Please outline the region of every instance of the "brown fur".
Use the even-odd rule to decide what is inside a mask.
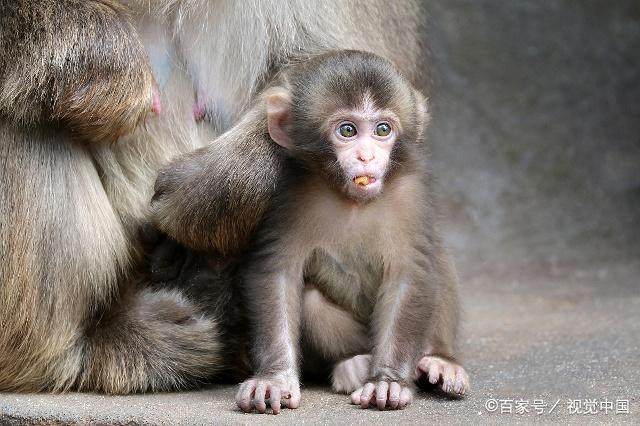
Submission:
[[[276,196],[249,252],[244,281],[254,340],[255,377],[241,385],[237,402],[243,410],[248,411],[247,397],[253,395],[256,407],[261,413],[262,395],[251,390],[254,382],[273,391],[281,386],[292,386],[298,376],[301,337],[307,349],[336,368],[333,375],[334,389],[347,390],[344,370],[342,361],[359,353],[372,353],[363,383],[398,382],[405,390],[404,405],[417,374],[418,364],[425,355],[436,355],[445,360],[452,360],[458,323],[457,279],[438,234],[431,185],[422,139],[428,118],[424,98],[414,90],[389,62],[375,55],[356,51],[338,51],[316,57],[288,71],[285,78],[290,92],[291,112],[276,111],[287,120],[281,125],[288,133],[287,150],[287,160]],[[397,114],[400,124],[380,195],[363,203],[345,195],[343,169],[325,123],[337,112],[355,109],[371,101],[377,109]],[[455,364],[460,370],[458,392],[465,389],[464,370]],[[363,377],[359,366],[355,376]]]
[[[150,108],[152,80],[146,54],[127,9],[113,1],[45,1],[23,2],[3,1],[0,17],[0,162],[0,390],[27,391],[59,391],[75,389],[120,393],[182,389],[209,378],[220,366],[220,346],[215,320],[204,317],[198,308],[176,292],[135,291],[135,277],[142,268],[137,238],[155,169],[172,153],[180,151],[171,146],[148,153],[148,137],[140,128],[126,144],[84,143],[88,141],[113,141],[122,133],[131,131]]]
[[[244,249],[275,193],[276,181],[282,167],[282,157],[275,149],[271,149],[265,122],[256,117],[261,111],[252,110],[231,130],[219,137],[215,143],[215,149],[205,147],[171,162],[159,175],[155,185],[155,193],[152,204],[156,226],[182,243],[200,250],[214,250],[223,255],[237,254]]]
[[[5,70],[0,76],[0,112],[15,122],[26,124],[49,122],[61,123],[80,139],[115,141],[119,135],[129,133],[151,108],[153,78],[144,49],[126,9],[116,1],[109,0],[89,1],[66,0],[25,2],[4,1],[0,23],[0,68]]]
[[[212,371],[217,362],[215,324],[209,319],[205,319],[186,301],[176,294],[133,293],[120,302],[120,309],[102,317],[104,309],[119,297],[119,281],[127,278],[127,270],[134,261],[129,250],[125,231],[119,223],[99,182],[90,157],[81,145],[63,140],[53,131],[32,132],[28,138],[22,133],[4,125],[2,132],[6,137],[0,146],[2,163],[0,203],[3,207],[0,232],[2,236],[0,274],[2,280],[0,314],[0,390],[64,390],[73,388],[99,390],[111,393],[152,390],[168,390],[186,386],[190,381],[204,377]],[[175,311],[191,322],[174,326]],[[56,192],[65,197],[52,204],[48,202],[47,195]],[[168,358],[176,358],[185,363],[168,363]],[[200,355],[193,354],[194,348],[200,348]],[[42,175],[31,173],[37,167]],[[92,326],[92,318],[100,319]]]
[[[241,123],[230,138],[214,158],[223,158],[225,185],[211,189],[208,181],[193,177],[186,185],[179,181],[190,173],[163,173],[156,202],[162,227],[178,239],[194,246],[229,253],[239,251],[264,213],[275,188],[274,170],[279,171],[278,161],[250,113],[241,121],[250,103],[284,65],[336,47],[348,46],[386,52],[408,69],[419,63],[419,22],[423,21],[413,1],[387,8],[346,2],[255,2],[249,5],[199,0],[167,1],[64,0],[0,1],[0,364],[0,390],[30,391],[80,389],[117,393],[177,389],[189,386],[219,371],[221,346],[217,321],[184,297],[182,290],[152,290],[137,278],[145,270],[138,233],[146,224],[156,171],[171,159],[204,146],[235,122]],[[391,14],[398,20],[398,40],[375,37],[381,24],[389,25]],[[161,114],[149,114],[155,82],[163,105]],[[196,123],[191,110],[197,100],[206,106],[205,121]],[[208,203],[199,194],[221,194]],[[206,206],[224,220],[202,213]],[[366,18],[345,23],[347,15]],[[171,183],[163,194],[163,181]],[[172,194],[170,188],[189,193]]]

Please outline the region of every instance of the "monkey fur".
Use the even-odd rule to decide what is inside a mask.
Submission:
[[[278,171],[277,159],[263,132],[253,133],[252,108],[259,94],[285,67],[334,48],[353,48],[376,52],[389,58],[409,76],[419,79],[426,70],[422,46],[424,14],[418,1],[397,2],[391,7],[384,1],[267,2],[254,0],[241,2],[181,0],[36,0],[26,1],[0,0],[0,260],[0,391],[54,391],[77,390],[120,393],[178,390],[195,386],[224,370],[235,343],[228,343],[234,330],[226,324],[234,314],[225,308],[235,295],[225,286],[200,299],[208,283],[213,285],[226,275],[225,269],[190,252],[199,262],[185,262],[174,277],[162,275],[171,268],[159,268],[158,253],[165,241],[147,251],[142,236],[149,227],[149,204],[158,170],[175,158],[174,166],[164,169],[153,209],[155,222],[175,240],[211,253],[238,253],[254,231],[276,189],[266,165]],[[230,129],[249,138],[224,144],[222,176],[231,179],[212,191],[197,170],[208,161],[181,164],[178,157],[221,141]],[[230,230],[207,233],[218,218],[204,214],[212,205],[194,196],[199,190],[211,197]],[[246,165],[264,186],[258,193],[243,190]]]
[[[206,223],[213,231],[199,236],[201,247],[229,255],[242,254],[237,272],[242,276],[243,301],[248,307],[254,376],[241,384],[236,401],[242,410],[266,412],[268,402],[276,414],[281,404],[296,409],[300,403],[299,356],[304,351],[304,370],[330,371],[334,391],[351,393],[352,402],[363,406],[376,405],[380,408],[402,408],[411,401],[414,381],[421,377],[450,394],[463,395],[469,388],[467,374],[455,359],[455,338],[458,324],[457,277],[438,234],[423,141],[428,115],[423,97],[388,62],[375,55],[352,51],[337,51],[292,64],[283,69],[245,116],[245,121],[225,133],[215,143],[175,161],[159,174],[153,205],[161,227]],[[323,132],[327,115],[339,109],[360,109],[368,96],[378,110],[390,110],[400,117],[402,133],[391,152],[382,195],[357,208],[339,193],[345,179]],[[233,231],[247,234],[252,243],[230,248],[217,232],[229,229],[217,193],[230,195],[231,205],[254,209],[250,230]],[[272,141],[274,135],[269,110],[273,96],[289,99],[284,116],[292,116],[283,127],[294,148],[284,150]],[[223,155],[230,145],[246,150],[248,138],[260,138],[267,156],[252,156],[255,162],[229,170]],[[222,179],[218,170],[232,171],[234,179]],[[180,204],[165,204],[181,193]],[[232,183],[235,190],[219,191]],[[388,397],[378,398],[382,390],[388,391]]]
[[[251,346],[255,376],[241,383],[236,402],[245,411],[266,412],[266,394],[275,413],[279,412],[281,400],[288,408],[296,408],[300,402],[300,341],[304,342],[305,350],[333,367],[333,388],[351,394],[352,402],[362,406],[377,405],[379,409],[405,407],[411,400],[414,381],[423,375],[446,392],[463,395],[468,388],[468,375],[454,359],[454,346],[458,323],[457,279],[437,231],[429,174],[424,155],[423,137],[428,118],[425,99],[397,72],[391,63],[376,55],[355,51],[341,51],[321,55],[288,70],[283,77],[284,88],[273,88],[266,92],[268,134],[286,149],[285,163],[273,203],[268,209],[241,272],[253,339]],[[345,122],[356,136],[340,137],[334,135],[333,122]],[[391,132],[388,136],[366,136],[366,124],[376,124]]]

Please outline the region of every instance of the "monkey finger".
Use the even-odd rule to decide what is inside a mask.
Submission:
[[[396,382],[392,382],[389,387],[389,406],[393,409],[394,409],[398,408],[400,397],[401,388],[400,384]]]
[[[366,383],[362,390],[360,398],[360,402],[361,408],[368,408],[375,391],[375,386],[374,384],[369,382],[370,383]]]
[[[256,381],[254,380],[248,380],[242,383],[241,383],[238,391],[236,397],[236,404],[242,411],[246,412],[250,412],[252,409],[251,400],[252,402],[252,396],[255,389]]]
[[[456,373],[456,378],[453,390],[457,395],[463,395],[470,389],[468,376],[466,372],[463,367],[458,367]]]
[[[358,405],[360,405],[361,397],[360,399],[361,395],[363,388],[364,387],[361,387],[352,392],[350,396],[351,404]]]
[[[408,387],[403,387],[400,393],[398,408],[403,408],[410,404],[411,403],[413,398],[413,394],[412,390]]]
[[[299,388],[295,388],[288,392],[289,396],[285,400],[285,404],[287,408],[292,409],[296,409],[298,408],[300,404],[301,396]]]
[[[389,387],[389,383],[385,381],[381,381],[377,384],[375,392],[377,409],[384,410],[387,404],[387,400]]]
[[[258,413],[264,414],[266,411],[266,404],[265,400],[267,385],[264,381],[259,381],[256,386],[254,396],[254,405]]]
[[[270,397],[270,406],[272,410],[273,414],[278,414],[280,413],[281,405],[281,391],[279,387],[271,387],[269,391]]]
[[[443,368],[443,364],[434,359],[430,359],[430,360],[426,362],[426,370],[422,370],[428,375],[428,379],[431,384],[435,384],[439,382],[442,375],[444,371]]]
[[[446,363],[443,370],[442,381],[442,390],[445,392],[450,393],[453,391],[453,387],[455,379],[455,370],[453,365],[449,363]]]
[[[423,373],[427,375],[433,363],[434,359],[432,356],[424,356],[419,360],[418,365],[418,369]]]

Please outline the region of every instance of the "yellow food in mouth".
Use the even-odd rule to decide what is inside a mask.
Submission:
[[[358,176],[354,179],[354,183],[361,186],[366,186],[376,180],[374,178],[369,176],[364,175],[362,176]]]

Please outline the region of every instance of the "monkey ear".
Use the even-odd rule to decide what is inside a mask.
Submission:
[[[417,128],[418,130],[416,139],[418,143],[422,142],[425,135],[426,129],[431,119],[431,115],[429,109],[429,102],[427,98],[420,92],[418,90],[414,90],[416,113]]]
[[[267,123],[269,135],[275,142],[286,149],[290,149],[293,145],[288,134],[288,127],[290,123],[291,109],[291,97],[289,91],[283,88],[276,88],[269,91],[266,95]]]

